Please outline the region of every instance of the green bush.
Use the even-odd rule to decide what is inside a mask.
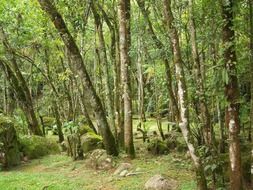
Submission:
[[[24,156],[26,156],[30,159],[32,159],[39,158],[39,157],[51,154],[55,154],[60,152],[60,148],[56,142],[50,139],[44,138],[46,137],[34,136],[23,136],[19,138],[20,142],[20,151],[23,152]]]

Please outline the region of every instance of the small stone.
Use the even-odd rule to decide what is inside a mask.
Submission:
[[[128,170],[123,170],[119,175],[120,177],[124,177],[128,174]]]
[[[117,168],[115,171],[113,175],[119,175],[122,171],[127,170],[133,167],[132,166],[130,163],[121,163]]]

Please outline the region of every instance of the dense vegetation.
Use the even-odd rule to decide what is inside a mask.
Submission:
[[[17,189],[19,184],[7,182],[13,178],[22,178],[28,184],[23,184],[23,189],[66,189],[125,189],[125,185],[132,189],[144,189],[144,180],[156,174],[165,174],[177,180],[179,189],[228,189],[232,190],[251,189],[253,185],[252,172],[253,78],[253,1],[249,0],[183,0],[179,1],[171,0],[114,0],[108,1],[96,0],[1,0],[0,7],[0,143],[0,170],[11,169],[9,173],[0,174],[0,189]],[[143,172],[125,173],[126,179],[122,184],[113,178],[104,179],[122,161],[129,162],[138,167],[148,168]],[[29,166],[42,171],[44,176],[40,185],[29,185],[29,180],[39,182],[38,173],[27,174],[25,168],[28,161],[41,158],[41,162],[32,161]],[[77,173],[70,172],[71,177],[75,176],[76,182],[66,176],[66,184],[61,182],[51,170],[61,168],[65,176],[72,166]],[[98,174],[98,179],[92,174],[88,175],[81,172],[86,160],[90,160],[91,169],[87,166],[84,170],[88,172],[95,170],[107,170]],[[196,183],[186,183],[194,171]],[[12,166],[21,165],[16,168],[20,173],[12,174]],[[102,187],[96,186],[96,180],[102,180]],[[185,173],[177,176],[173,174],[173,170]],[[84,175],[90,179],[84,182],[80,179]],[[48,186],[43,180],[53,180]],[[73,159],[67,158],[64,152]],[[96,165],[91,164],[96,159]]]

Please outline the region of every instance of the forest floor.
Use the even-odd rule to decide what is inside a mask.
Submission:
[[[84,160],[80,161],[74,161],[64,153],[55,155],[46,156],[40,159],[32,160],[9,171],[3,172],[0,173],[0,190],[139,190],[144,189],[144,184],[148,179],[156,174],[163,174],[177,181],[181,190],[194,190],[195,188],[194,173],[192,169],[191,161],[182,154],[174,152],[167,155],[157,156],[153,156],[147,153],[145,147],[141,141],[136,142],[136,159],[132,160],[127,159],[123,154],[118,158],[115,159],[116,164],[128,162],[132,164],[135,168],[139,168],[142,172],[140,174],[131,176],[123,177],[114,176],[113,173],[116,169],[112,169],[108,171],[100,171],[87,168]]]

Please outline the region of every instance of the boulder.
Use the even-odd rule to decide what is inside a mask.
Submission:
[[[14,125],[11,119],[7,117],[0,115],[0,165],[1,163],[3,167],[6,168],[17,165],[20,163],[20,154],[18,144],[18,139],[16,133],[16,129],[15,131]]]
[[[117,168],[114,173],[113,175],[120,175],[123,171],[127,171],[128,173],[128,170],[132,168],[132,165],[129,163],[121,163]]]
[[[79,135],[81,136],[89,132],[90,133],[94,133],[94,132],[89,126],[85,125],[81,125],[79,128]]]
[[[152,177],[145,183],[145,190],[176,190],[178,186],[176,181],[172,179],[167,178],[164,176],[160,175],[156,175]]]
[[[88,152],[96,149],[100,149],[103,148],[102,137],[92,132],[88,132],[86,133],[80,137],[81,143],[81,148],[83,152],[83,153],[87,153]]]
[[[113,157],[109,155],[107,155],[106,151],[103,149],[95,149],[97,150],[93,150],[87,157],[88,157],[86,161],[86,165],[94,169],[101,170],[108,170],[113,168],[114,166]]]

